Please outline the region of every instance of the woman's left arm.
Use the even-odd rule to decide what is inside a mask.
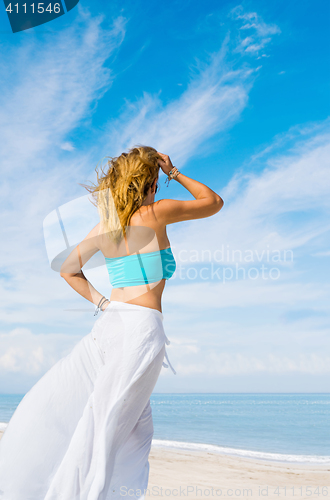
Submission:
[[[97,291],[87,279],[82,271],[82,268],[86,263],[99,249],[97,245],[99,230],[99,225],[98,223],[70,254],[61,266],[60,276],[64,278],[71,287],[82,296],[97,306],[103,296]]]

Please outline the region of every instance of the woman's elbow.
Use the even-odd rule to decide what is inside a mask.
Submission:
[[[222,199],[219,195],[215,195],[215,196],[209,199],[208,210],[208,211],[207,215],[204,216],[208,217],[214,215],[220,211],[224,204],[223,200]]]
[[[224,202],[222,198],[218,195],[217,195],[215,203],[216,211],[216,213],[220,211],[224,204]]]
[[[72,273],[66,272],[65,271],[61,269],[60,272],[60,276],[63,278],[67,281],[73,276],[75,276]]]

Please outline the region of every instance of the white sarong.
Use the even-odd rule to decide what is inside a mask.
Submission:
[[[166,352],[165,344],[169,342],[163,329],[163,314],[154,309],[116,301],[112,301],[95,323],[91,332],[80,340],[70,353],[61,359],[32,387],[19,404],[8,425],[0,442],[0,500],[121,500],[125,497],[132,499],[144,499],[149,477],[149,464],[148,459],[154,430],[150,402],[150,397],[158,378]]]

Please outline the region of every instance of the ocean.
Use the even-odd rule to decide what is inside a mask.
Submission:
[[[313,464],[330,464],[330,394],[269,394],[236,394],[206,393],[168,394],[152,393],[151,403],[154,425],[153,445],[226,454],[243,457],[287,462]],[[23,395],[0,395],[0,431],[5,428]]]

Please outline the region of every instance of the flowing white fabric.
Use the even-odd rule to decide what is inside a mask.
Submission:
[[[81,340],[66,357],[62,358],[41,378],[23,398],[11,419],[0,442],[0,500],[110,500],[128,498],[142,500],[148,484],[149,470],[148,458],[153,434],[153,427],[150,397],[158,378],[166,351],[164,343],[169,343],[163,328],[163,315],[157,310],[116,301],[112,301],[95,323],[92,331]]]

